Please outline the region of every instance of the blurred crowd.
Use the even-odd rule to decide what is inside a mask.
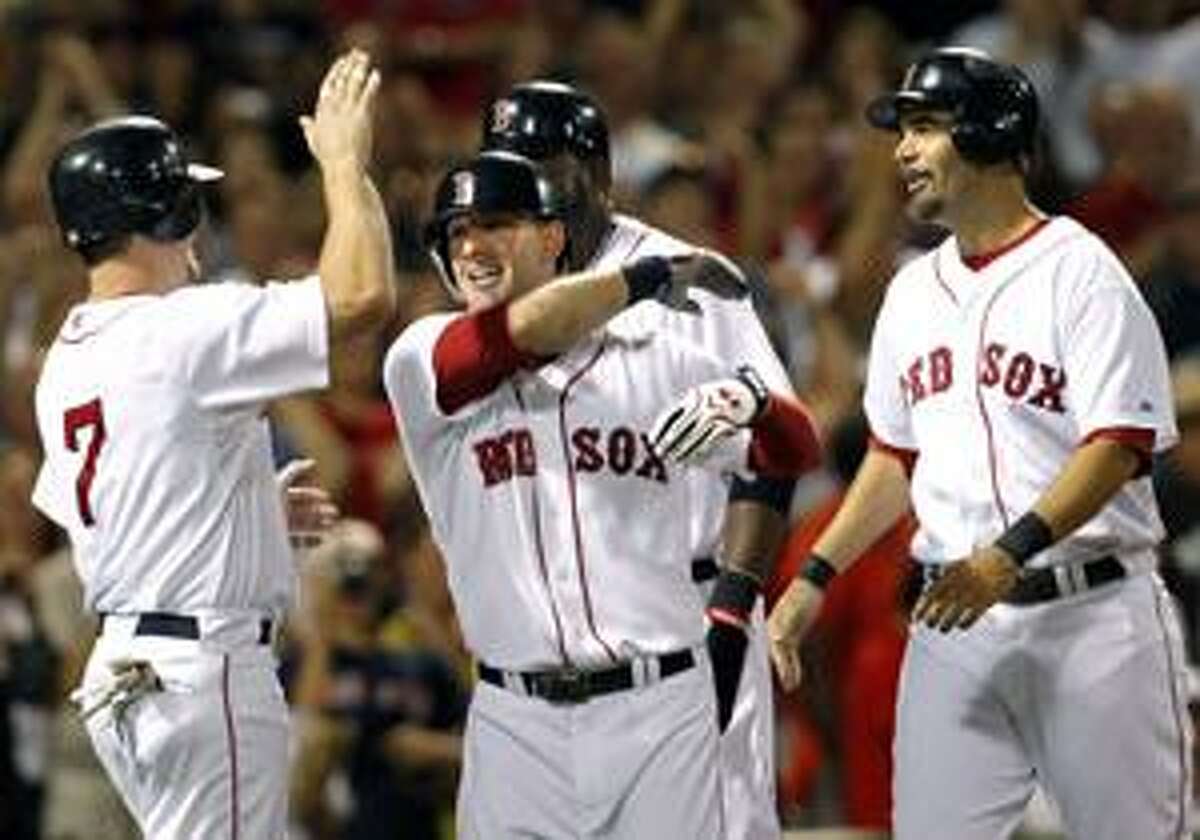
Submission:
[[[132,837],[130,825],[101,775],[67,698],[94,634],[61,538],[29,505],[39,457],[32,419],[32,381],[64,311],[85,291],[83,265],[60,244],[50,221],[43,177],[59,142],[97,118],[128,111],[155,113],[185,133],[190,155],[225,169],[201,242],[209,282],[262,282],[312,271],[322,229],[322,197],[296,121],[308,109],[330,55],[351,43],[366,48],[385,72],[378,113],[377,172],[393,226],[401,299],[398,321],[343,357],[327,393],[279,402],[272,415],[278,459],[309,456],[347,519],[324,545],[301,555],[305,591],[283,641],[283,679],[296,716],[292,803],[297,837],[448,838],[470,675],[444,581],[379,383],[380,353],[408,321],[448,305],[421,244],[421,226],[439,175],[478,145],[481,108],[515,81],[541,76],[570,80],[592,93],[608,110],[620,209],[736,257],[753,276],[761,313],[795,384],[827,432],[828,469],[801,485],[779,569],[792,571],[831,512],[865,445],[866,428],[857,408],[869,326],[893,269],[939,236],[905,221],[888,136],[865,126],[864,103],[895,84],[905,63],[923,46],[952,43],[981,47],[1026,69],[1043,98],[1045,130],[1033,187],[1041,207],[1085,220],[1127,261],[1160,323],[1172,361],[1182,443],[1155,468],[1165,523],[1164,573],[1184,612],[1193,661],[1200,661],[1200,177],[1195,165],[1200,129],[1200,6],[1196,0],[1028,0],[853,3],[819,0],[0,0],[0,836],[11,840]],[[892,701],[903,643],[907,525],[888,535],[832,589],[801,694],[779,700],[780,807],[788,825],[888,826]]]

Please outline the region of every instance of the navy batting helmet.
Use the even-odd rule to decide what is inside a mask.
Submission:
[[[449,170],[440,183],[436,192],[433,215],[425,228],[425,242],[445,285],[454,296],[460,295],[450,261],[448,228],[451,221],[463,215],[505,216],[546,220],[560,218],[560,211],[551,186],[535,163],[520,155],[504,151],[484,151],[466,163]]]
[[[597,103],[582,91],[565,83],[543,80],[536,80],[514,86],[508,94],[495,100],[484,113],[482,148],[507,150],[535,160],[543,160],[564,153],[591,164],[602,163],[606,171],[609,165],[609,135],[606,117]]]
[[[898,131],[902,114],[917,110],[930,110],[948,113],[952,119],[951,137],[958,152],[969,161],[984,165],[1019,160],[1033,152],[1039,122],[1039,108],[1036,92],[1026,75],[1016,66],[995,60],[982,51],[964,48],[942,48],[924,55],[909,67],[899,89],[878,98],[869,105],[866,114],[870,123],[880,128]]]
[[[186,162],[178,136],[162,122],[149,116],[126,116],[98,122],[66,143],[56,156],[49,171],[49,188],[55,214],[67,245],[87,255],[107,244],[137,233],[159,241],[175,241],[192,233],[202,218],[203,206],[198,185],[222,177],[219,169]]]

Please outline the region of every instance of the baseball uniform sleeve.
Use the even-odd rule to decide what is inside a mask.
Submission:
[[[1080,442],[1105,429],[1150,430],[1154,433],[1153,451],[1162,451],[1174,445],[1179,438],[1173,415],[1168,364],[1162,339],[1149,308],[1132,282],[1111,255],[1103,254],[1081,259],[1080,274],[1067,303],[1063,343],[1070,408],[1077,423]]]
[[[894,320],[896,282],[893,282],[877,318],[870,346],[864,400],[864,408],[872,434],[887,447],[898,450],[917,450],[918,446],[910,422],[909,408],[901,384],[900,366],[897,361],[889,325]]]
[[[263,287],[229,283],[180,290],[171,296],[174,305],[167,310],[163,328],[173,332],[165,336],[165,342],[180,342],[183,373],[202,407],[213,409],[249,405],[301,391],[324,388],[329,384],[329,343],[326,307],[318,278],[314,276],[301,281],[269,284]]]

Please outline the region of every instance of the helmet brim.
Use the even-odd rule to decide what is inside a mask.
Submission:
[[[919,109],[940,110],[947,110],[944,103],[937,101],[925,92],[921,91],[901,90],[882,95],[873,100],[866,108],[866,118],[873,127],[895,132],[899,130],[901,117],[905,114]]]

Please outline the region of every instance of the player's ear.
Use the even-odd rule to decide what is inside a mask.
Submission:
[[[567,240],[566,228],[562,222],[555,219],[540,225],[542,246],[545,254],[558,265],[566,254]]]

